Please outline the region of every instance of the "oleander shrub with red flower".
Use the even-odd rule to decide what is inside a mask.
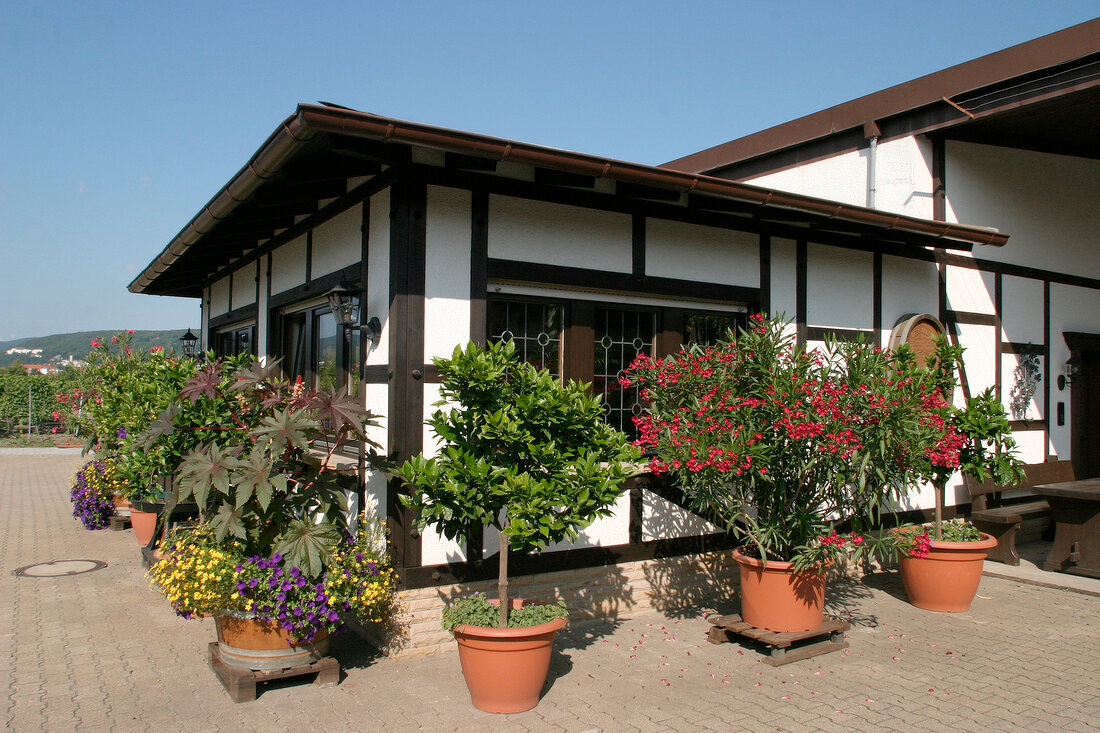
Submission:
[[[797,345],[791,324],[780,319],[754,315],[747,329],[714,346],[692,346],[661,360],[639,356],[622,380],[640,387],[649,409],[636,420],[641,433],[637,444],[649,453],[652,473],[668,475],[682,490],[692,510],[744,538],[747,550],[766,560],[794,561],[802,567],[859,547],[861,543],[837,542],[834,525],[845,520],[857,528],[873,524],[888,501],[901,499],[911,486],[942,468],[954,470],[965,440],[950,421],[951,412],[938,371],[917,368],[907,347],[892,353],[864,343],[832,342],[811,351]]]

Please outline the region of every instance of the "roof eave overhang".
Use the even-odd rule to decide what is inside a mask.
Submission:
[[[832,220],[905,233],[931,239],[930,244],[946,248],[968,248],[974,245],[1004,246],[1009,236],[994,229],[923,219],[769,189],[705,175],[643,165],[377,116],[349,109],[301,104],[293,115],[283,122],[247,163],[128,286],[133,293],[149,292],[158,277],[267,181],[304,146],[319,134],[329,133],[463,154],[501,162],[506,161],[693,194],[703,194],[763,208],[788,209]]]

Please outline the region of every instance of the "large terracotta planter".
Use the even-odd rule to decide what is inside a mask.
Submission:
[[[455,628],[454,635],[459,647],[459,657],[473,705],[483,711],[497,713],[516,713],[531,709],[537,705],[548,674],[554,637],[567,621],[563,618],[535,626],[518,628],[492,628],[464,625]]]
[[[968,610],[976,593],[981,577],[987,552],[997,546],[997,539],[986,533],[981,533],[982,539],[976,542],[962,542],[932,541],[929,553],[926,557],[916,558],[905,555],[899,556],[899,566],[902,579],[908,598],[913,605],[923,609],[944,612],[960,612]]]
[[[160,516],[164,513],[166,504],[161,501],[145,501],[136,499],[131,502],[130,519],[138,543],[143,546],[148,546],[156,532]],[[188,519],[198,516],[198,506],[193,502],[181,502],[174,507],[171,514],[171,520],[181,520]]]
[[[150,543],[156,531],[159,513],[155,511],[144,511],[138,510],[136,506],[132,506],[130,512],[130,522],[139,545],[146,546]]]
[[[215,614],[215,622],[220,660],[229,666],[254,670],[267,670],[280,669],[309,664],[322,658],[329,647],[329,632],[320,632],[313,642],[293,643],[285,630],[275,622],[238,615],[223,615]]]
[[[826,580],[824,572],[805,571],[795,572],[791,563],[769,560],[765,565],[761,560],[743,555],[735,549],[733,555],[740,568],[741,616],[744,621],[754,627],[779,632],[799,632],[818,628],[823,622],[823,609]]]

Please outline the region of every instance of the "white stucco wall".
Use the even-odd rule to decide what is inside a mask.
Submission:
[[[629,215],[495,195],[489,197],[488,240],[488,257],[629,273],[632,262],[632,221]]]
[[[1001,308],[1002,330],[1002,340],[1008,342],[1042,344],[1044,339],[1043,281],[1007,276],[1002,276],[1002,301]]]
[[[946,283],[948,308],[952,310],[995,315],[995,285],[993,273],[970,268],[949,265],[946,269]]]
[[[430,363],[433,357],[449,357],[455,346],[468,342],[470,333],[470,291],[471,193],[466,191],[429,185],[427,192],[425,303],[424,351],[426,363]]]
[[[865,329],[873,326],[873,256],[869,253],[812,244],[807,246],[807,326],[857,329]]]
[[[259,261],[259,280],[258,285],[259,299],[257,305],[256,340],[256,354],[262,363],[269,363],[273,356],[267,351],[268,337],[270,327],[267,288],[267,265],[268,259],[265,255]]]
[[[256,263],[252,262],[235,271],[232,278],[232,309],[236,309],[256,302]]]
[[[899,319],[905,315],[926,313],[937,315],[939,306],[938,295],[938,272],[935,264],[927,262],[898,257],[884,256],[882,264],[882,329],[879,344],[885,347],[891,331]]]
[[[931,144],[924,140],[907,137],[879,143],[877,147],[875,183],[876,193],[875,208],[902,214],[932,218]],[[863,206],[868,205],[868,170],[869,148],[848,152],[793,168],[759,176],[748,180],[752,184]]]
[[[229,277],[227,276],[211,284],[210,289],[210,302],[209,317],[213,318],[228,312],[229,308],[229,302],[230,286]]]
[[[316,278],[359,262],[361,257],[361,241],[362,205],[356,205],[313,229],[311,276]]]
[[[994,326],[963,324],[957,324],[958,342],[965,350],[963,356],[968,384],[971,395],[976,395],[988,388],[995,386],[996,380],[996,348],[997,330]],[[961,390],[957,390],[956,401],[961,404]]]
[[[713,533],[719,531],[715,525],[649,491],[642,491],[643,504],[643,540],[648,541]]]
[[[795,319],[797,312],[797,245],[795,241],[779,238],[771,238],[771,255],[770,278],[771,282],[770,309],[772,314],[784,316],[788,319]]]
[[[364,317],[378,316],[383,326],[380,342],[375,349],[368,351],[366,365],[383,365],[388,363],[389,335],[388,321],[389,301],[389,191],[386,189],[374,195],[365,205],[369,205],[368,252],[368,281]],[[385,382],[364,384],[365,407],[379,416],[378,420],[379,426],[368,429],[368,436],[385,449],[388,445],[389,403],[389,386]],[[372,501],[379,509],[379,514],[384,516],[387,503],[387,483],[385,475],[372,471],[367,477],[366,486],[369,505]]]
[[[648,218],[646,224],[645,270],[647,275],[751,287],[759,287],[759,234],[687,224],[679,222]]]
[[[287,243],[275,249],[272,253],[271,293],[276,294],[288,290],[305,282],[306,270],[306,257],[307,251],[306,236],[302,235]]]
[[[1100,279],[1100,258],[1095,257],[1095,244],[1100,226],[1100,208],[1095,204],[1100,196],[1100,161],[999,147],[947,141],[945,157],[946,169],[945,182],[950,213],[954,220],[970,224],[993,226],[1012,235],[1004,248],[980,248],[980,257]]]
[[[367,356],[366,362],[368,366],[389,364],[389,340],[391,336],[391,330],[389,322],[389,295],[390,203],[390,193],[388,188],[374,195],[370,200],[368,251],[368,273],[367,296],[364,315],[366,319],[377,316],[383,326],[378,344]]]

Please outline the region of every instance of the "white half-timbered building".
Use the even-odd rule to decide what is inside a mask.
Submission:
[[[1078,426],[1100,402],[1089,378],[1100,355],[1100,264],[1091,247],[1097,231],[1096,90],[1100,29],[1095,22],[972,62],[893,89],[780,128],[654,167],[407,122],[334,106],[302,104],[130,285],[135,292],[201,299],[204,345],[223,353],[249,350],[318,385],[353,383],[367,408],[384,416],[378,439],[397,461],[433,446],[424,422],[440,392],[432,357],[448,356],[459,342],[513,338],[526,356],[565,378],[586,380],[606,399],[608,421],[630,433],[638,395],[619,386],[616,375],[639,353],[666,354],[688,342],[706,342],[755,311],[786,312],[804,343],[862,335],[885,346],[896,323],[913,314],[934,314],[968,350],[967,390],[996,386],[1007,401],[1021,356],[1037,355],[1041,384],[1016,423],[1027,461],[1082,455],[1090,448]],[[612,516],[587,528],[576,543],[512,562],[515,573],[578,600],[595,614],[648,604],[657,590],[688,598],[670,579],[687,561],[730,546],[729,537],[680,508],[677,490],[640,479],[626,492]],[[382,476],[366,474],[360,496],[390,519],[392,549],[405,588],[430,600],[440,586],[485,587],[495,571],[493,535],[463,546],[432,534],[420,535]],[[378,319],[376,343],[369,329],[340,332],[323,296],[340,283],[359,292],[361,324]],[[1083,362],[1083,372],[1062,392],[1052,382],[1071,355]],[[412,644],[423,651],[435,648],[439,618],[423,616],[426,641]],[[947,501],[965,512],[968,496],[956,486]],[[910,509],[925,510],[933,504],[929,491]]]

